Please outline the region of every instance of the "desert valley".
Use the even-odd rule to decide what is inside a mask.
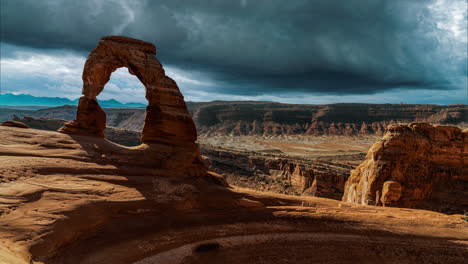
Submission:
[[[188,101],[187,106],[196,125],[198,133],[198,143],[205,162],[209,169],[222,175],[230,184],[262,191],[272,191],[276,193],[316,196],[341,200],[344,190],[344,184],[350,175],[350,171],[365,160],[366,155],[372,145],[381,139],[387,126],[416,122],[454,126],[466,128],[468,124],[466,114],[468,110],[466,105],[441,106],[433,105],[383,105],[361,104],[309,105],[297,105],[262,102],[224,102],[192,103]],[[141,144],[141,133],[145,118],[145,109],[104,108],[107,118],[107,128],[104,132],[107,138],[113,142],[126,146],[136,146]],[[32,128],[52,131],[56,131],[68,121],[73,120],[77,109],[75,106],[68,105],[35,110],[2,109],[1,121],[11,120],[21,122]],[[463,213],[462,207],[453,209],[448,206],[444,211],[454,213]]]
[[[168,77],[155,55],[156,49],[151,43],[119,36],[103,37],[88,57],[83,72],[83,95],[76,106],[69,105],[31,110],[11,107],[1,109],[0,168],[0,260],[4,263],[132,263],[136,264],[167,263],[464,263],[468,257],[468,225],[463,214],[468,208],[468,138],[466,105],[346,104],[306,105],[248,101],[193,103],[185,102],[175,81]],[[125,66],[145,85],[148,108],[101,108],[97,99],[113,71]]]

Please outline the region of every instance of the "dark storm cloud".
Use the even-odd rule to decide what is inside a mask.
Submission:
[[[272,0],[240,1],[195,1],[173,0],[169,1],[69,0],[1,0],[1,41],[36,48],[64,48],[87,53],[102,35],[124,35],[145,40],[157,44],[159,58],[166,64],[185,69],[198,71],[216,81],[218,92],[249,95],[272,92],[317,92],[341,94],[368,94],[395,88],[453,89],[460,88],[460,78],[466,78],[466,36],[461,36],[461,40],[451,40],[449,29],[438,26],[439,7],[433,7],[435,1],[423,0],[350,0],[338,2],[327,0],[281,1]],[[465,0],[446,0],[464,6]]]

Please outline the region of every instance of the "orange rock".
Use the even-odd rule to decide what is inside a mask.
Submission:
[[[124,67],[128,68],[130,74],[136,75],[146,88],[146,97],[149,103],[146,112],[145,123],[142,132],[142,140],[143,144],[139,149],[145,152],[152,166],[158,169],[171,169],[173,175],[206,175],[206,168],[202,161],[198,145],[195,143],[197,136],[195,125],[188,111],[187,107],[175,81],[165,75],[164,69],[155,56],[156,49],[153,44],[130,38],[118,36],[110,36],[102,38],[95,49],[90,53],[85,64],[82,77],[83,81],[83,95],[80,99],[75,120],[66,123],[59,131],[63,133],[102,137],[106,128],[106,115],[99,105],[96,97],[100,94],[111,75],[117,68]],[[130,161],[132,166],[136,166],[145,159]]]
[[[165,71],[155,56],[156,48],[153,44],[130,38],[119,36],[109,36],[101,39],[97,46],[89,55],[83,71],[83,96],[80,100],[76,119],[68,123],[58,131],[65,133],[98,136],[102,137],[106,119],[105,114],[100,107],[96,98],[104,88],[105,84],[109,81],[112,72],[121,67],[127,67],[130,74],[136,75],[146,88],[146,97],[149,103],[147,109],[145,123],[142,134],[143,143],[154,142],[162,142],[181,145],[185,142],[194,142],[197,138],[195,125],[188,111],[182,95],[175,81],[165,75]]]
[[[104,137],[104,131],[106,127],[106,116],[104,112],[97,102],[96,98],[89,98],[84,96],[80,98],[78,106],[77,116],[75,120],[66,123],[64,127],[58,130],[61,132],[71,134],[87,135],[92,136]]]
[[[402,192],[402,187],[399,182],[391,181],[386,181],[383,185],[382,192],[381,201],[384,207],[387,203],[390,203],[397,202],[401,196]]]
[[[408,125],[392,125],[388,126],[382,139],[371,147],[364,162],[351,172],[351,176],[346,183],[342,201],[364,204],[380,204],[390,206],[428,209],[450,213],[459,213],[468,208],[466,197],[468,197],[468,144],[468,132],[453,126],[432,125],[425,123],[412,123]]]

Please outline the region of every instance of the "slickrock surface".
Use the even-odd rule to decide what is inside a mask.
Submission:
[[[115,143],[127,146],[137,146],[141,144],[141,133],[136,131],[118,128],[117,127],[107,126],[104,131],[105,138]],[[13,116],[13,121],[21,122],[32,128],[52,131],[56,131],[65,125],[67,120],[51,118],[34,118],[26,116],[22,118],[16,117],[18,116]]]
[[[160,263],[266,263],[336,263],[463,263],[468,256],[468,225],[458,216],[449,216],[434,212],[400,208],[366,206],[313,197],[297,197],[224,187],[215,175],[180,175],[177,167],[161,170],[158,156],[167,153],[164,146],[147,144],[137,147],[129,148],[114,144],[102,138],[66,134],[40,130],[0,126],[0,258],[0,263],[13,264],[33,263],[56,264],[91,263],[95,264]],[[171,157],[170,162],[178,157]]]
[[[343,201],[366,204],[428,209],[448,213],[461,213],[468,208],[468,129],[462,130],[456,127],[438,125],[434,126],[424,123],[412,123],[408,125],[394,125],[388,127],[382,139],[371,147],[364,162],[355,169],[346,183]]]

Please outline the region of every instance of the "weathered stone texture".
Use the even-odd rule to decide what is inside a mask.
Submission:
[[[460,213],[468,209],[468,153],[468,129],[462,130],[452,126],[431,125],[426,123],[412,123],[408,125],[392,125],[388,127],[382,140],[374,144],[369,151],[364,162],[353,171],[345,186],[343,201],[364,204],[373,204],[400,207],[420,208],[452,213]]]
[[[207,175],[206,168],[202,162],[198,146],[195,142],[197,138],[197,132],[182,95],[175,81],[165,75],[165,71],[155,56],[157,48],[152,44],[139,40],[118,36],[109,36],[101,39],[97,46],[89,55],[85,64],[82,77],[83,81],[83,95],[80,99],[75,120],[66,123],[59,131],[65,133],[91,136],[104,137],[104,131],[106,127],[106,115],[99,105],[96,97],[102,92],[111,75],[117,68],[124,67],[128,68],[129,73],[135,75],[145,86],[148,103],[144,126],[142,130],[142,140],[143,144],[137,149],[145,154],[144,158],[140,157],[134,160],[129,156],[126,162],[134,166],[142,165],[151,167],[157,170],[170,169],[172,175],[199,176]]]
[[[155,45],[143,41],[119,36],[110,36],[102,38],[95,49],[90,53],[85,64],[83,74],[83,96],[80,100],[76,119],[66,124],[60,131],[66,133],[87,135],[103,137],[106,119],[105,114],[99,105],[96,98],[103,90],[111,75],[117,68],[126,67],[130,74],[136,75],[146,88],[146,96],[148,103],[144,127],[142,133],[142,139],[143,143],[156,142],[162,142],[174,144],[184,144],[184,142],[194,142],[196,138],[196,129],[193,121],[188,111],[182,95],[175,81],[165,75],[165,71],[155,56],[156,50]]]

